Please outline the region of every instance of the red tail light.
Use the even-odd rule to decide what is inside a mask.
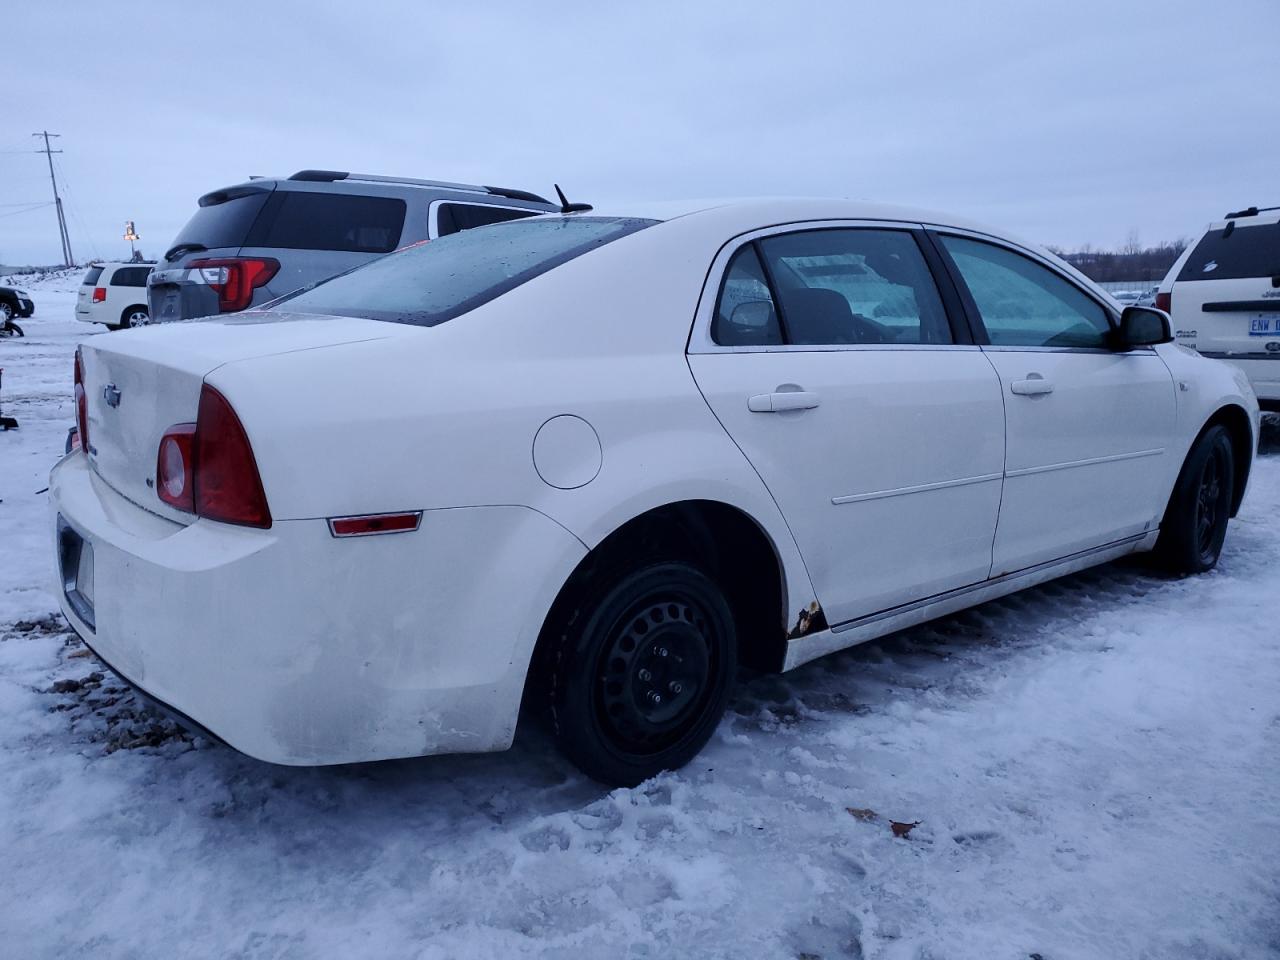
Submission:
[[[95,287],[92,294],[92,302],[95,303],[105,302],[106,298],[107,292],[105,287]]]
[[[220,392],[205,383],[201,391],[196,424],[176,424],[163,435],[157,455],[156,481],[158,494],[165,503],[204,518],[235,524],[264,528],[271,528],[272,520],[254,455],[245,430],[234,410]]]
[[[266,284],[279,270],[279,262],[272,258],[210,258],[196,260],[189,264],[190,269],[198,271],[201,279],[217,293],[220,312],[232,312],[243,310],[251,304],[254,290]]]
[[[81,448],[88,452],[90,448],[87,413],[87,398],[84,385],[83,368],[80,348],[77,348],[75,356],[74,371],[74,393],[79,441]]]
[[[1155,307],[1168,313],[1171,312],[1171,291],[1169,292],[1157,292],[1155,299]]]
[[[200,398],[195,437],[195,474],[194,479],[195,511],[199,516],[231,523],[268,528],[272,522],[253,452],[243,426],[227,400],[215,389],[205,383]]]
[[[197,424],[185,423],[172,426],[162,437],[158,451],[156,474],[156,489],[161,500],[178,509],[188,512],[195,512],[194,489],[194,438]]]

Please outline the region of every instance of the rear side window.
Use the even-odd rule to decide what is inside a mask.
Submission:
[[[483,230],[468,230],[401,250],[276,302],[271,309],[361,317],[426,326],[439,324],[469,311],[562,264],[656,222],[650,220],[591,217],[560,217],[511,221]]]
[[[125,267],[116,269],[110,281],[113,286],[146,287],[147,279],[151,269],[150,267]]]
[[[487,205],[452,203],[445,202],[437,206],[437,231],[439,236],[446,236],[463,230],[485,225],[513,220],[535,215],[542,211],[530,210],[520,210]]]
[[[406,213],[406,202],[399,198],[278,190],[271,195],[244,241],[244,246],[374,253],[385,253],[394,250],[399,244]]]
[[[1240,219],[1229,231],[1225,228],[1214,229],[1200,239],[1177,277],[1178,282],[1205,280],[1270,278],[1280,276],[1280,222],[1252,224]]]
[[[977,306],[992,345],[1100,348],[1106,347],[1110,324],[1106,310],[1096,301],[1053,271],[1018,253],[996,245],[961,237],[942,235],[941,239],[960,272]]]
[[[712,339],[718,344],[728,346],[749,346],[778,345],[783,342],[774,301],[754,244],[747,244],[735,254],[726,272],[712,324]]]
[[[950,344],[952,339],[946,313],[930,271],[914,237],[906,231],[866,229],[825,229],[770,236],[758,242],[780,306],[784,333],[789,343],[811,345],[877,344]]]
[[[202,197],[197,211],[175,238],[173,247],[190,244],[209,249],[225,247],[238,247],[244,244],[245,238],[270,194],[268,190],[239,191],[221,191]]]
[[[103,271],[103,267],[94,266],[89,268],[84,277],[81,285],[88,286],[95,286]]]

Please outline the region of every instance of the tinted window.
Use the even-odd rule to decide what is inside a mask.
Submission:
[[[145,287],[152,267],[125,267],[116,269],[110,281],[113,286]]]
[[[1259,278],[1280,276],[1280,222],[1251,225],[1241,219],[1228,234],[1225,228],[1212,230],[1202,238],[1193,250],[1178,276],[1178,282],[1205,280]]]
[[[439,236],[445,236],[465,229],[532,216],[540,212],[532,210],[518,210],[485,205],[450,203],[441,203],[437,209],[437,230]]]
[[[997,345],[1087,347],[1105,347],[1110,326],[1107,314],[1101,305],[1058,274],[1028,258],[1005,248],[972,239],[943,235],[941,239],[955,262],[977,306],[991,343]]]
[[[729,346],[774,345],[783,343],[773,299],[754,245],[748,244],[740,249],[734,256],[725,275],[712,324],[712,338],[716,343]]]
[[[655,222],[646,219],[562,217],[514,221],[482,230],[470,230],[404,249],[279,301],[275,309],[353,316],[430,326],[457,317],[570,260]]]
[[[386,253],[398,247],[406,212],[406,202],[398,198],[277,190],[267,202],[245,240],[244,246],[377,253]]]
[[[182,229],[173,242],[173,246],[184,244],[199,244],[208,249],[241,246],[270,193],[264,189],[236,193],[224,191],[202,197],[197,212]]]
[[[860,344],[937,344],[953,342],[946,314],[931,274],[914,237],[906,231],[859,229],[830,229],[784,234],[763,239],[760,244],[779,304],[784,333],[789,343],[817,345]]]
[[[89,286],[94,286],[97,282],[102,273],[104,268],[95,266],[88,269],[82,282],[82,285]]]

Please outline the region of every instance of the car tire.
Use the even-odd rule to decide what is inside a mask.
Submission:
[[[1234,489],[1234,458],[1231,438],[1225,427],[1214,424],[1199,437],[1189,453],[1180,473],[1165,513],[1154,552],[1157,562],[1172,573],[1196,574],[1208,571],[1217,564],[1225,538]]]
[[[12,319],[14,312],[12,307],[6,302],[0,301],[0,327],[6,326]]]
[[[737,640],[733,616],[721,588],[698,567],[683,561],[659,561],[612,575],[596,575],[580,585],[549,626],[547,657],[540,675],[553,734],[564,755],[587,775],[607,785],[631,787],[665,770],[679,768],[691,760],[709,740],[724,712],[737,666]]]
[[[122,312],[121,321],[114,329],[128,329],[151,324],[146,306],[134,305],[127,308]]]

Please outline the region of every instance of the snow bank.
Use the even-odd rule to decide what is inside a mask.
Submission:
[[[1280,592],[1280,441],[1273,434],[1218,571],[1203,577],[1168,581],[1133,565],[1110,565],[743,687],[710,747],[688,768],[633,789],[606,792],[566,767],[538,733],[525,733],[509,753],[301,771],[263,765],[153,719],[52,617],[50,536],[40,489],[72,417],[68,391],[75,325],[48,319],[19,351],[0,345],[23,430],[0,440],[0,920],[5,955],[28,958],[192,956],[466,958],[520,957],[1003,958],[1260,958],[1280,955]],[[896,839],[890,821],[920,824]]]

